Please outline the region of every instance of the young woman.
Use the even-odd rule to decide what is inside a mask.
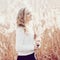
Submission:
[[[35,60],[34,53],[34,46],[35,44],[34,40],[36,37],[36,35],[34,35],[33,26],[32,16],[30,12],[25,8],[22,8],[19,12],[17,18],[17,23],[16,36],[16,50],[18,55],[17,60]]]

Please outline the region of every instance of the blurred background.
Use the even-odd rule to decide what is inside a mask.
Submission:
[[[38,28],[36,32],[38,36],[37,40],[38,39],[44,40],[41,38],[42,33],[46,32],[46,30],[47,28],[49,32],[50,30],[50,32],[55,30],[60,32],[59,28],[60,30],[60,0],[0,0],[0,60],[16,60],[16,57],[15,48],[12,47],[15,47],[15,35],[16,37],[15,33],[16,25],[16,21],[17,15],[19,10],[23,7],[23,8],[26,7],[32,12],[33,16],[34,23]],[[40,56],[37,52],[38,60],[42,60],[38,57]],[[58,37],[56,41],[58,40],[60,43],[60,38]],[[60,48],[60,44],[59,46],[59,51],[58,49],[59,53],[60,51],[59,52]],[[56,38],[53,38],[54,41]],[[54,33],[58,35],[60,34]],[[60,54],[56,54],[59,55],[60,58]],[[45,37],[44,34],[43,36]],[[55,59],[57,60],[56,57]],[[60,59],[59,57],[58,59]],[[43,60],[45,60],[44,58]],[[48,60],[47,58],[46,60]],[[10,51],[12,52],[9,52]]]

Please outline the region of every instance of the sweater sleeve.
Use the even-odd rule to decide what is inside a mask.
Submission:
[[[40,45],[41,40],[38,35],[38,25],[37,27],[34,23],[33,25],[34,37],[35,45],[35,49],[40,48],[41,44]]]

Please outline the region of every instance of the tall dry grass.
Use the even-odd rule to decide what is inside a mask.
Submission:
[[[41,47],[37,49],[35,53],[36,53],[36,59],[39,60],[60,60],[60,29],[55,27],[53,27],[49,29],[46,29],[43,33],[41,37]]]
[[[42,33],[41,40],[41,47],[36,50],[35,52],[36,56],[36,60],[60,60],[60,29],[56,28],[57,27],[53,27],[49,29],[47,29]],[[16,52],[15,49],[15,30],[14,32],[7,34],[10,36],[6,36],[1,33],[0,34],[0,60],[16,60],[17,58]]]
[[[37,34],[38,39],[41,39],[40,44],[41,45],[40,48],[37,48],[37,50],[35,50],[35,57],[36,57],[36,60],[60,60],[60,29],[57,27],[56,21],[53,20],[56,20],[56,18],[53,18],[53,16],[49,19],[48,16],[46,15],[47,18],[44,20],[44,16],[43,19],[41,21],[38,21],[39,22],[39,25],[37,24],[37,22],[34,21],[34,23],[36,23],[37,27],[36,26],[34,28],[35,29],[35,33]],[[4,30],[5,30],[5,28],[7,28],[8,31],[9,28],[3,26],[0,26],[0,60],[17,60],[17,54],[16,55],[15,44],[16,42],[15,41],[16,41],[16,38],[15,38],[17,36],[15,35],[15,31],[12,32],[7,34],[7,35],[6,34],[4,34],[5,31]],[[52,27],[50,27],[50,25],[52,23]],[[49,17],[53,14],[49,15]],[[51,20],[50,22],[49,20]],[[37,31],[37,29],[39,30]],[[41,33],[41,31],[43,32]],[[41,27],[40,27],[41,24]],[[41,27],[43,27],[41,28]],[[55,24],[55,25],[54,24]],[[46,28],[47,27],[47,28]],[[36,28],[36,29],[35,28]],[[2,32],[2,33],[1,33]],[[40,33],[41,33],[41,34]]]
[[[16,60],[17,54],[16,56],[15,45],[15,30],[14,32],[7,34],[10,36],[2,35],[4,34],[0,33],[0,60]]]

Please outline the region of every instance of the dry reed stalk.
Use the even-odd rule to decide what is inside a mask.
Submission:
[[[37,48],[37,52],[35,52],[37,57],[37,60],[60,60],[60,30],[58,28],[52,27],[54,28],[47,29],[43,32],[41,39],[42,43],[41,41],[41,46],[38,50]],[[54,31],[51,30],[53,29]]]
[[[9,36],[6,36],[0,33],[0,60],[16,60],[17,57],[15,49],[15,32],[11,32],[13,33],[9,33]]]

